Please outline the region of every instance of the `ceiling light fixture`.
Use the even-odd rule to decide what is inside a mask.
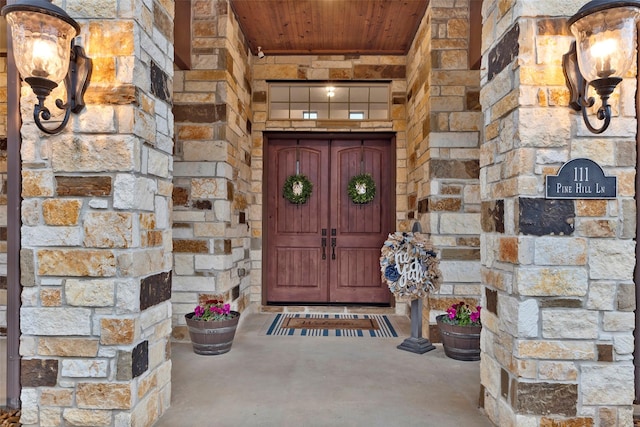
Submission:
[[[563,56],[563,70],[570,93],[569,106],[576,111],[581,111],[586,126],[592,133],[599,134],[607,129],[611,120],[611,106],[607,101],[632,64],[636,47],[637,22],[640,16],[640,0],[593,0],[586,4],[573,16],[568,21],[569,27],[576,39],[572,44],[570,51]],[[595,104],[595,99],[588,96],[589,85],[594,88],[601,101],[596,117],[603,123],[600,127],[593,126],[589,120],[586,110]]]
[[[258,46],[257,49],[257,56],[260,60],[261,59],[265,57],[265,53],[262,50],[261,46]]]
[[[92,68],[92,60],[86,56],[82,47],[74,43],[74,38],[80,33],[80,25],[62,9],[46,0],[20,0],[2,8],[1,14],[6,17],[11,30],[12,48],[16,66],[24,81],[30,85],[38,100],[34,108],[34,120],[38,128],[48,134],[56,134],[62,131],[67,123],[71,112],[78,114],[85,106],[83,97],[90,80]],[[45,99],[59,84],[63,79],[68,98],[65,104],[60,98],[55,101],[56,106],[66,112],[62,121],[56,128],[45,127],[41,120],[48,121],[51,117],[51,112],[44,104]]]

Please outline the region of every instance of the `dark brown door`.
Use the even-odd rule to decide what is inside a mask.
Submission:
[[[394,160],[392,138],[372,137],[359,139],[347,138],[269,138],[267,147],[265,216],[266,222],[266,246],[264,254],[267,302],[310,303],[362,303],[387,304],[390,300],[390,291],[381,281],[379,263],[381,246],[394,227],[395,195]],[[305,174],[314,185],[311,197],[303,206],[293,204],[282,197],[282,186],[288,176],[296,172],[296,163],[300,173]],[[347,185],[351,177],[364,172],[371,174],[377,186],[376,196],[372,202],[362,205],[355,204],[348,198]]]

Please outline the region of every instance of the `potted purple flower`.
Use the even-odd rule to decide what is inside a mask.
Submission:
[[[231,348],[235,333],[240,317],[240,313],[236,311],[231,310],[230,304],[224,302],[216,299],[210,299],[196,306],[193,312],[186,314],[185,317],[194,352],[203,355],[216,355],[228,352]]]
[[[474,311],[467,302],[461,301],[447,308],[447,313],[437,316],[436,320],[440,333],[445,354],[449,357],[457,360],[470,361],[480,360],[480,335],[482,326],[480,317],[481,307],[476,306]]]

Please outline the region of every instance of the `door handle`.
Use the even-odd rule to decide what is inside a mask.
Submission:
[[[322,260],[326,260],[326,252],[327,238],[325,237],[327,234],[327,229],[325,228],[324,227],[321,231],[321,233],[323,237],[321,238],[322,252]]]
[[[336,238],[332,238],[331,240],[332,252],[332,260],[335,260],[336,258],[335,254],[336,240],[337,240]]]
[[[332,260],[335,260],[336,258],[335,254],[336,240],[337,240],[336,237],[332,237],[331,241],[332,249]],[[331,231],[331,236],[336,236],[337,232],[336,228],[332,228]]]

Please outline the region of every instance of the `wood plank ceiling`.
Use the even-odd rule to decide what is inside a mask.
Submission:
[[[231,6],[235,13],[244,34],[253,53],[257,53],[258,45],[266,55],[312,54],[316,55],[343,54],[369,54],[402,55],[407,53],[430,0],[230,0]]]

